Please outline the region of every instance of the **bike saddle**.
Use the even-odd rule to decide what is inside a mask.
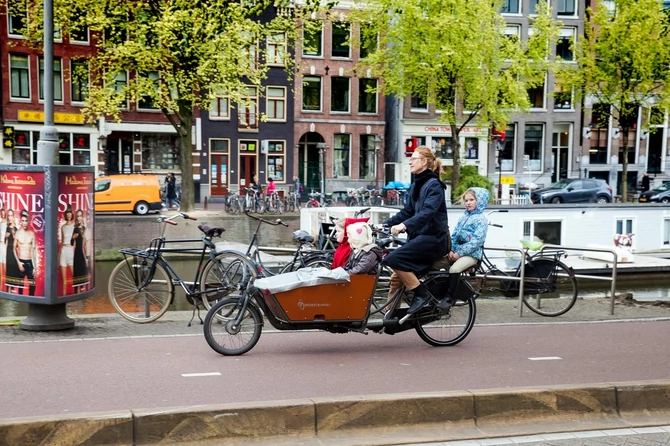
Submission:
[[[293,232],[292,236],[294,241],[296,241],[302,243],[311,243],[314,241],[314,237],[304,230],[298,230]]]
[[[519,241],[522,245],[522,246],[530,250],[531,251],[539,251],[543,246],[544,245],[542,241],[534,240],[527,240],[523,239]]]
[[[199,225],[198,226],[198,230],[199,229],[208,237],[218,237],[226,230],[222,227],[213,227],[203,224]]]

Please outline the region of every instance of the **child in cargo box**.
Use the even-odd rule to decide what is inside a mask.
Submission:
[[[378,266],[382,258],[383,254],[382,250],[374,243],[372,235],[372,228],[366,223],[361,222],[348,225],[346,230],[349,242],[352,248],[352,252],[347,263],[344,268],[350,275],[365,274],[376,275]]]
[[[336,237],[338,244],[338,246],[334,254],[333,261],[331,267],[333,269],[340,267],[344,267],[347,263],[352,252],[352,249],[349,243],[346,231],[346,227],[351,224],[359,222],[368,222],[369,216],[364,218],[341,218],[335,222],[336,230]]]

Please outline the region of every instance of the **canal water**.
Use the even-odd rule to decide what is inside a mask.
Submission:
[[[68,304],[68,313],[73,314],[97,314],[116,313],[107,296],[107,287],[110,274],[118,262],[95,262],[95,295],[89,298]],[[633,277],[627,276],[619,276],[617,283],[617,293],[632,293],[635,299],[641,301],[655,301],[660,300],[670,302],[670,280],[666,277],[646,275],[637,275]],[[606,281],[587,281],[579,280],[579,296],[584,298],[609,296],[610,282]],[[27,316],[28,305],[0,298],[0,317]],[[170,260],[171,264],[185,281],[191,282],[194,278],[197,261],[191,260]],[[170,310],[191,310],[192,306],[186,301],[183,290],[177,287],[176,296]]]

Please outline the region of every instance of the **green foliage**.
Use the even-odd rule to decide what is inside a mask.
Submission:
[[[606,104],[598,108],[605,118],[613,117],[622,131],[622,177],[627,177],[628,161],[628,132],[635,123],[629,118],[636,117],[639,107],[647,108],[654,106],[664,110],[670,105],[670,96],[667,86],[670,79],[670,43],[668,33],[668,17],[659,0],[615,0],[613,12],[603,6],[595,10],[587,10],[592,23],[586,25],[586,36],[575,44],[575,58],[577,65],[565,64],[557,74],[557,78],[564,91],[574,91],[577,100],[583,99],[589,104]],[[622,198],[627,196],[627,183],[623,182]],[[649,124],[643,121],[643,128]]]
[[[501,2],[488,0],[361,0],[352,14],[352,20],[366,24],[363,39],[378,35],[380,40],[378,47],[359,63],[361,70],[371,69],[373,76],[383,79],[379,87],[380,91],[403,98],[411,94],[425,99],[428,104],[442,111],[438,118],[451,127],[454,164],[453,182],[457,186],[460,180],[460,153],[459,136],[460,130],[474,120],[481,126],[488,127],[494,122],[507,122],[512,114],[530,108],[527,89],[541,84],[552,64],[548,62],[552,42],[558,34],[558,24],[553,20],[545,2],[539,2],[537,16],[531,19],[535,31],[527,41],[505,37],[506,23],[500,14]]]
[[[308,0],[299,7],[290,6],[288,0],[202,0],[54,0],[54,19],[64,34],[89,28],[96,50],[89,61],[90,81],[84,114],[91,123],[102,117],[120,121],[122,111],[139,102],[163,112],[178,133],[180,144],[180,161],[182,178],[193,178],[191,133],[194,123],[194,109],[208,109],[216,94],[227,96],[231,105],[246,104],[249,86],[260,87],[269,69],[261,50],[269,37],[284,34],[288,48],[292,46],[301,32],[301,20],[317,10],[318,0]],[[42,39],[42,20],[31,20],[25,32],[30,42],[39,47]],[[182,210],[193,209],[193,181],[183,181]],[[42,1],[28,0],[28,17],[43,17]],[[288,74],[294,68],[287,51],[283,54]],[[261,17],[271,16],[272,20],[261,22]],[[264,89],[258,88],[259,95]]]
[[[459,197],[468,189],[472,187],[479,187],[487,189],[491,191],[493,187],[493,182],[486,177],[479,174],[477,166],[465,165],[461,167],[461,175],[459,184],[453,189],[452,194],[453,197]],[[447,167],[441,177],[443,181],[451,182],[453,171],[452,167]]]

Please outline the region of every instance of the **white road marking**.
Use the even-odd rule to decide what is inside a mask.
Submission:
[[[555,360],[559,360],[563,359],[561,357],[553,356],[549,356],[547,357],[529,357],[528,359],[532,361]]]
[[[181,374],[182,377],[196,377],[215,376],[221,376],[221,372],[207,372],[203,373],[191,373]]]

